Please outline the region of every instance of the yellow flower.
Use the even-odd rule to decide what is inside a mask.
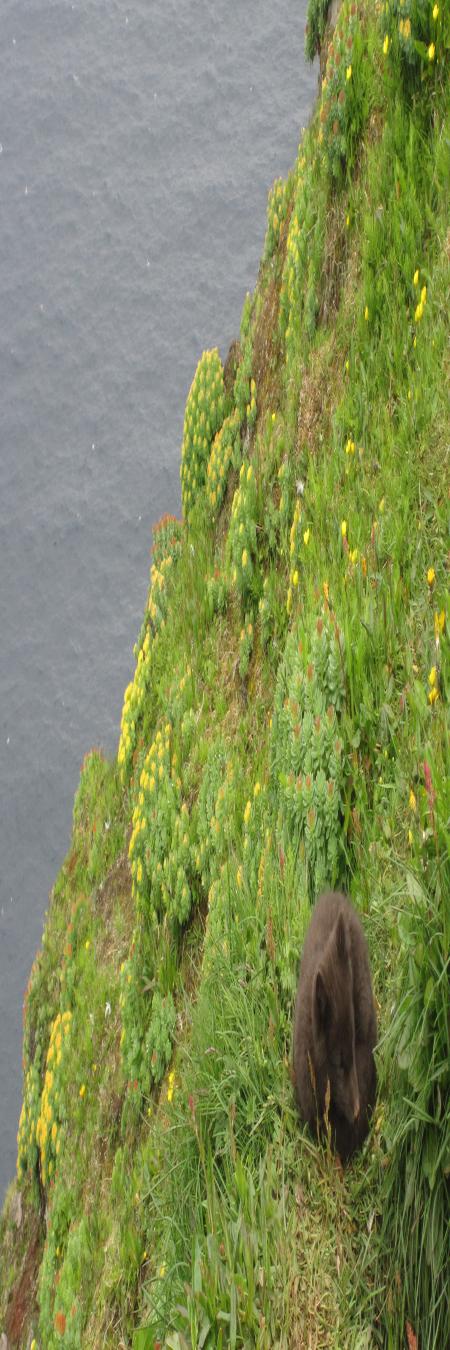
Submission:
[[[416,810],[416,798],[413,790],[411,787],[409,797],[409,804],[410,808],[414,813]]]
[[[79,1095],[82,1099],[84,1097],[86,1089],[85,1084],[82,1084],[80,1087],[79,1091]]]
[[[310,536],[310,529],[308,528],[304,533],[303,537],[304,541],[304,545],[307,546],[309,542]]]
[[[434,619],[434,627],[436,642],[438,642],[441,634],[443,633],[445,625],[445,611],[443,610],[439,613],[435,612]]]
[[[389,50],[390,41],[389,40],[389,36],[386,34],[384,38],[383,47],[383,51],[384,55],[387,55]]]
[[[351,78],[352,74],[352,68],[351,64],[347,67],[346,72],[346,79],[348,82]]]
[[[358,550],[355,548],[350,554],[350,560],[353,565],[357,562],[358,554]]]
[[[254,797],[258,796],[261,790],[261,786],[258,780],[255,784],[254,789]]]
[[[428,701],[432,706],[439,697],[439,692],[437,688],[433,687],[428,694]]]
[[[427,289],[426,285],[424,285],[421,291],[421,302],[423,306],[425,305],[427,298]]]
[[[435,47],[434,43],[431,43],[428,48],[428,58],[431,63],[434,59],[435,55]]]
[[[423,315],[423,304],[421,300],[417,306],[415,312],[415,321],[416,323],[420,321]]]
[[[250,800],[248,800],[245,808],[244,815],[244,822],[247,826],[250,816],[251,812],[251,807],[252,805]]]
[[[241,889],[242,887],[242,867],[239,867],[236,874],[236,880],[238,888]]]
[[[430,588],[432,587],[435,581],[435,571],[433,567],[430,567],[427,572],[427,582]]]
[[[292,583],[294,587],[297,587],[299,578],[298,570],[295,570],[292,577]]]
[[[412,847],[413,841],[413,837],[412,832],[409,828],[408,833],[408,842],[410,847]]]
[[[346,520],[342,520],[341,525],[341,534],[344,539],[347,535],[347,522]]]
[[[172,1101],[175,1083],[175,1073],[172,1069],[168,1076],[167,1100],[170,1102]]]
[[[385,499],[384,497],[380,500],[379,505],[379,509],[380,513],[384,513],[385,503]]]
[[[248,561],[248,554],[246,549],[244,549],[242,553],[242,565],[244,569],[247,565]]]
[[[364,317],[365,321],[368,321],[369,317],[369,310],[367,305],[366,305],[364,313]]]
[[[417,287],[419,282],[419,271],[417,268],[414,274],[413,281],[414,286]]]
[[[439,13],[439,8],[437,4],[435,4],[432,13],[433,19],[436,21],[438,17]]]
[[[164,1264],[160,1266],[159,1271],[159,1278],[162,1279],[164,1278],[166,1271],[166,1265]]]
[[[430,671],[428,678],[429,683],[431,687],[436,687],[437,675],[436,668],[437,667],[433,666]]]

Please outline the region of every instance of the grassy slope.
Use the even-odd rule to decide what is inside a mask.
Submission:
[[[417,2],[410,9],[425,46],[419,54],[399,35],[396,5],[381,19],[368,7],[343,6],[321,100],[288,180],[270,199],[267,241],[255,294],[244,311],[237,381],[227,368],[223,405],[210,416],[211,430],[238,407],[222,508],[197,488],[188,528],[162,527],[150,600],[139,642],[138,691],[120,768],[93,751],[86,759],[75,804],[72,847],[54,887],[41,951],[34,962],[25,1008],[24,1061],[26,1108],[20,1141],[21,1224],[17,1227],[17,1186],[11,1187],[0,1223],[0,1326],[12,1346],[155,1346],[412,1346],[445,1344],[445,1201],[449,1162],[448,1029],[445,995],[448,967],[447,624],[446,558],[448,412],[445,371],[448,304],[448,129],[445,76],[446,19]],[[326,876],[340,878],[362,913],[370,949],[380,1019],[379,1098],[371,1139],[347,1173],[298,1128],[289,1069],[291,1016],[297,966],[312,893]],[[302,737],[315,786],[301,809],[296,785]],[[340,749],[327,760],[320,736],[328,703]],[[320,767],[325,765],[339,812],[320,796]],[[309,706],[322,717],[315,740]],[[154,764],[144,761],[159,729]]]

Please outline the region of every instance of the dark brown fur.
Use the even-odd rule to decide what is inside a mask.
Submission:
[[[324,1128],[327,1110],[333,1146],[345,1162],[361,1145],[369,1129],[369,1113],[374,1105],[376,1093],[376,1073],[373,1052],[377,1037],[376,1018],[367,948],[360,920],[346,896],[335,891],[320,896],[315,906],[304,944],[295,1009],[293,1054],[297,1101],[301,1116],[315,1132]]]

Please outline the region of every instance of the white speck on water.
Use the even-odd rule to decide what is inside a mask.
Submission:
[[[0,154],[4,153],[3,152],[3,147],[1,143],[0,144]]]
[[[142,521],[142,517],[140,514],[138,517],[138,522],[140,523]]]
[[[10,739],[9,735],[6,739],[6,744],[9,745],[10,743]]]
[[[91,447],[94,452],[95,449],[95,442],[93,442]]]
[[[28,187],[26,184],[25,189],[25,195],[28,195]]]

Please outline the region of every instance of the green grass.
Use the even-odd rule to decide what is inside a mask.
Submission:
[[[107,1347],[180,1350],[223,1347],[400,1348],[414,1344],[433,1350],[445,1344],[449,1143],[448,1021],[449,857],[448,748],[448,218],[449,144],[446,10],[412,0],[401,16],[417,26],[417,48],[395,11],[343,4],[324,66],[325,84],[290,177],[269,195],[267,236],[256,291],[243,305],[238,368],[199,443],[201,376],[187,438],[189,522],[163,521],[155,535],[149,600],[136,647],[136,675],[126,696],[117,763],[94,751],[86,759],[75,801],[72,846],[53,890],[42,945],[32,969],[24,1010],[24,1110],[18,1155],[22,1221],[17,1240],[12,1187],[0,1223],[0,1325],[13,1345]],[[360,1156],[343,1173],[326,1144],[319,1146],[298,1123],[290,1071],[292,1014],[299,960],[313,896],[326,879],[346,886],[361,914],[368,941],[379,1020],[378,1097],[371,1132]],[[322,30],[323,7],[310,5],[312,16]],[[209,445],[223,414],[226,431]]]

